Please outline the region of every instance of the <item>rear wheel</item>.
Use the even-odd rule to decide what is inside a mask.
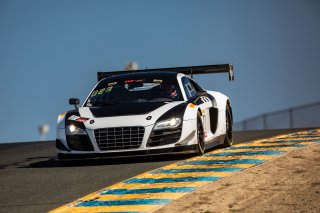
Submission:
[[[197,146],[197,155],[203,155],[205,151],[204,135],[203,124],[202,126],[201,116],[199,112],[198,111],[197,120],[197,143],[198,141]]]
[[[227,104],[226,111],[226,133],[224,142],[223,146],[225,147],[229,147],[232,146],[233,142],[233,138],[232,129],[233,122],[231,108],[229,105],[230,104]]]

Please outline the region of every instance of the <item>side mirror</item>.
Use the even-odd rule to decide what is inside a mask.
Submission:
[[[197,96],[199,96],[197,97],[204,96],[208,93],[205,91],[197,91]]]
[[[76,106],[80,104],[80,100],[77,98],[70,98],[69,100],[69,104],[72,105],[74,105],[77,110],[78,108],[78,106]]]

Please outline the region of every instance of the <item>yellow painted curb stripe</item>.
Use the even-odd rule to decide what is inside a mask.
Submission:
[[[157,209],[163,206],[164,205],[134,205],[136,206],[129,205],[126,205],[122,206],[103,206],[83,207],[62,207],[51,212],[55,212],[74,213],[91,213],[96,212],[94,213],[101,212],[147,212]]]
[[[188,173],[170,174],[150,174],[144,178],[146,178],[151,177],[156,179],[165,178],[174,178],[191,177],[201,177],[205,176],[208,177],[212,176],[219,177],[223,177],[229,175],[230,172],[192,172],[188,172]]]
[[[133,194],[115,195],[102,195],[96,200],[120,200],[139,199],[149,199],[160,198],[164,198],[177,199],[189,193],[159,193],[155,194],[149,193],[151,194]]]
[[[149,188],[153,188],[170,187],[196,187],[198,188],[202,186],[207,184],[207,182],[172,182],[168,183],[158,183],[150,184],[132,183],[126,184],[121,186],[121,188],[133,189],[134,187],[135,189],[138,188],[142,189]]]

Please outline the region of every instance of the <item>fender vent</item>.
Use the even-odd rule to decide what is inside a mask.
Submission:
[[[212,107],[209,109],[210,119],[210,123],[211,131],[214,135],[217,129],[218,121],[218,109],[214,107]]]

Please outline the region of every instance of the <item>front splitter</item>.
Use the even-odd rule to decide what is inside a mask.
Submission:
[[[62,153],[58,153],[58,159],[61,160],[67,160],[88,159],[110,158],[112,158],[131,157],[142,156],[157,155],[168,154],[184,154],[195,153],[197,150],[197,145],[195,144],[196,145],[182,146],[169,148],[157,149],[144,150],[134,151],[119,152],[99,153],[92,153],[80,154]]]

